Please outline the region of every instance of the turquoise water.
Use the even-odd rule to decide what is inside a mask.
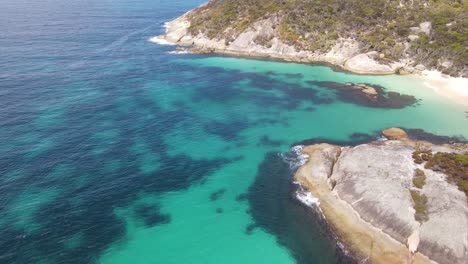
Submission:
[[[419,129],[438,135],[468,137],[467,109],[438,96],[412,76],[363,76],[334,71],[329,67],[215,56],[170,54],[176,47],[153,44],[148,39],[163,32],[163,23],[202,3],[198,0],[182,1],[119,0],[115,1],[68,1],[48,0],[37,3],[7,0],[0,4],[0,24],[3,28],[0,40],[0,96],[3,108],[0,112],[0,263],[337,263],[349,263],[349,259],[342,255],[320,218],[293,199],[289,182],[291,170],[278,154],[303,140],[320,138],[325,141],[342,141],[348,144],[377,137],[380,130],[392,126]],[[400,109],[370,108],[338,96],[337,92],[310,81],[356,82],[373,84],[421,99],[416,104]]]

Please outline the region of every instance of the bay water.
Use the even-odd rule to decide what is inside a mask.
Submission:
[[[468,109],[439,96],[414,76],[369,76],[350,74],[322,65],[312,65],[211,55],[175,54],[176,46],[153,44],[149,39],[164,32],[164,23],[203,3],[203,0],[53,0],[33,1],[3,0],[0,4],[0,149],[0,263],[204,263],[346,263],[350,261],[339,247],[320,217],[295,199],[290,181],[292,171],[280,154],[306,139],[352,144],[360,140],[376,139],[382,129],[395,126],[446,136],[468,137]],[[386,90],[414,96],[418,103],[398,109],[370,107],[339,96],[336,91],[316,82],[365,83],[382,86]]]

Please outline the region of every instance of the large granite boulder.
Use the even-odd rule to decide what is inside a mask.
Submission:
[[[391,140],[399,140],[408,138],[408,136],[406,132],[402,129],[398,128],[389,128],[384,130],[383,129],[382,133],[385,137]]]
[[[355,56],[351,58],[346,61],[344,67],[348,70],[365,74],[391,74],[397,71],[388,65],[381,64],[373,58],[378,54],[375,52],[370,52],[368,53],[363,53]]]

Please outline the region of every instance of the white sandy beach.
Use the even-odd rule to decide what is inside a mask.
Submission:
[[[423,83],[442,96],[446,97],[458,103],[468,106],[468,78],[457,78],[448,76],[441,73],[437,71],[433,71],[425,70],[420,77]]]

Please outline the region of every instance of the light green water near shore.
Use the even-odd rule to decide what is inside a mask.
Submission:
[[[172,220],[169,224],[148,229],[137,225],[128,208],[118,209],[118,213],[127,223],[129,233],[124,244],[117,243],[101,258],[101,263],[240,263],[294,263],[287,249],[278,245],[273,235],[257,228],[250,236],[243,231],[251,222],[247,203],[235,201],[235,196],[246,192],[255,179],[258,165],[267,151],[286,151],[291,143],[303,139],[321,137],[338,140],[346,140],[353,132],[368,133],[394,126],[410,128],[422,128],[429,132],[442,135],[459,135],[468,137],[468,121],[462,107],[440,97],[413,76],[367,76],[336,72],[329,67],[221,57],[210,57],[197,59],[176,59],[177,63],[203,69],[209,73],[214,67],[226,71],[239,71],[239,80],[235,82],[236,95],[220,103],[209,99],[188,103],[191,112],[197,115],[222,120],[226,118],[256,120],[267,117],[287,121],[287,125],[275,124],[250,127],[241,132],[243,145],[236,145],[234,141],[225,140],[206,134],[194,124],[187,126],[188,130],[181,129],[164,139],[169,142],[177,138],[184,138],[183,143],[174,145],[169,152],[173,154],[187,154],[195,159],[205,157],[235,157],[240,155],[244,158],[224,167],[209,177],[205,184],[191,186],[188,190],[157,196],[142,196],[138,203],[161,203],[163,212],[170,213]],[[418,106],[401,109],[374,109],[336,101],[330,104],[315,105],[304,101],[304,107],[313,106],[317,109],[311,112],[298,109],[283,111],[275,103],[259,105],[249,98],[249,91],[258,89],[248,81],[242,79],[242,73],[255,74],[269,73],[270,82],[278,81],[306,86],[307,81],[324,81],[366,83],[381,85],[389,90],[416,96],[422,100]],[[188,101],[185,96],[179,89],[175,95],[163,99],[168,106],[179,100]],[[259,139],[264,136],[283,142],[277,146],[258,146]],[[208,201],[210,194],[222,188],[227,190],[221,198],[213,202]],[[268,90],[263,92],[281,95],[281,90]],[[326,257],[310,263],[326,263]],[[221,90],[227,88],[220,84],[215,88]],[[223,214],[216,213],[216,208],[222,208]],[[323,89],[320,93],[327,94],[331,91]],[[288,74],[303,76],[287,78]],[[280,100],[289,100],[285,96]]]

